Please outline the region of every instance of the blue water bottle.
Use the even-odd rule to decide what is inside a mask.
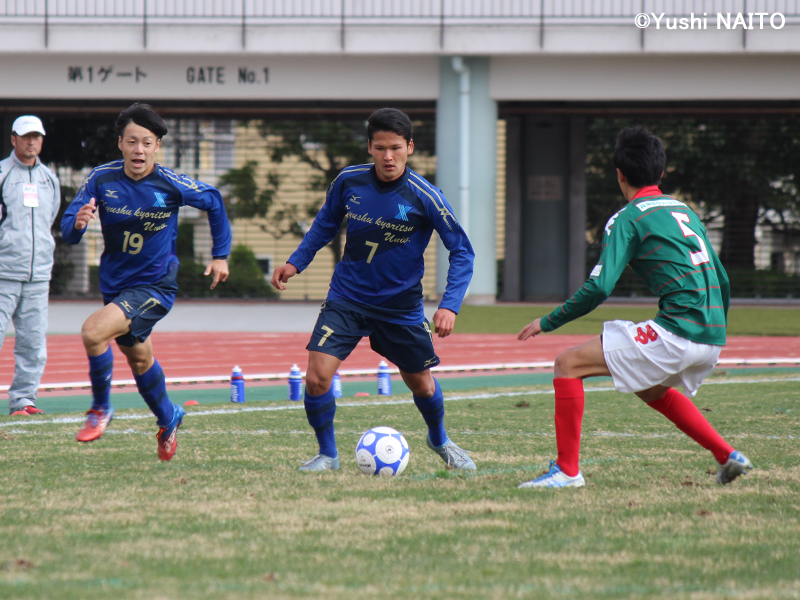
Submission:
[[[245,403],[245,390],[243,374],[239,366],[234,366],[231,378],[231,402],[238,403]]]
[[[342,391],[340,375],[339,375],[338,370],[334,375],[332,382],[332,387],[334,398],[342,398]]]
[[[391,395],[391,378],[388,365],[385,361],[381,361],[379,365],[377,378],[378,386],[378,395]]]
[[[302,376],[298,366],[294,364],[291,369],[289,376],[288,387],[288,399],[291,401],[300,401],[302,398]]]

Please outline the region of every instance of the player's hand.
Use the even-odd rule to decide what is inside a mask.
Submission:
[[[518,340],[523,341],[531,337],[534,337],[542,332],[540,323],[541,319],[537,317],[534,321],[523,328],[518,335]]]
[[[457,315],[452,310],[441,308],[435,312],[433,319],[434,329],[440,339],[446,337],[452,333]]]
[[[226,281],[229,274],[229,269],[227,259],[214,259],[209,262],[204,273],[205,277],[213,273],[213,279],[210,288],[212,290],[216,287],[218,283]]]
[[[79,209],[76,215],[74,229],[81,231],[85,229],[90,221],[95,218],[96,205],[95,204],[95,198],[91,198],[90,202]]]
[[[294,265],[287,263],[275,269],[271,281],[272,286],[281,291],[285,290],[286,288],[283,284],[287,282],[292,277],[298,273],[297,269]]]

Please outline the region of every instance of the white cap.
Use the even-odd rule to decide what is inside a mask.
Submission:
[[[20,117],[15,120],[12,126],[12,131],[20,137],[32,132],[37,132],[45,136],[45,131],[42,122],[38,117],[30,115],[26,115]]]

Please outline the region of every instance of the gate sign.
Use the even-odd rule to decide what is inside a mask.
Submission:
[[[386,76],[384,59],[369,57],[284,57],[177,56],[93,54],[89,55],[43,55],[18,56],[0,71],[0,98],[81,99],[129,99],[134,98],[190,100],[319,99],[375,100],[389,98],[415,100],[435,100],[439,91],[438,57],[394,57],[391,76]]]

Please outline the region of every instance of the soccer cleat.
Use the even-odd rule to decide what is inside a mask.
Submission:
[[[438,454],[445,462],[447,468],[466,470],[476,470],[476,466],[472,459],[469,457],[467,452],[455,444],[448,438],[443,445],[436,447],[432,444],[429,433],[426,438],[426,442],[429,448]]]
[[[176,437],[177,431],[180,426],[185,415],[185,411],[181,406],[173,404],[174,411],[172,419],[170,423],[167,427],[160,427],[156,436],[158,443],[158,456],[160,460],[169,461],[174,455],[177,448],[177,441]]]
[[[733,451],[724,465],[721,465],[716,475],[716,482],[721,485],[727,485],[741,475],[746,475],[749,470],[753,468],[751,461],[744,455],[737,451]]]
[[[114,409],[110,407],[107,409],[97,409],[93,408],[86,412],[86,420],[83,427],[76,436],[76,440],[80,442],[91,442],[101,437],[114,415]]]
[[[45,414],[45,411],[37,408],[32,404],[26,405],[20,407],[18,402],[10,403],[9,415],[16,416],[39,414]],[[21,399],[20,402],[28,401],[33,402],[33,399]]]
[[[339,457],[331,457],[322,454],[318,454],[304,463],[298,470],[309,472],[331,470],[338,470],[340,467]]]
[[[566,475],[555,461],[550,461],[549,471],[536,479],[520,484],[517,488],[552,488],[575,487],[585,487],[585,482],[584,477],[580,472],[574,477]]]

